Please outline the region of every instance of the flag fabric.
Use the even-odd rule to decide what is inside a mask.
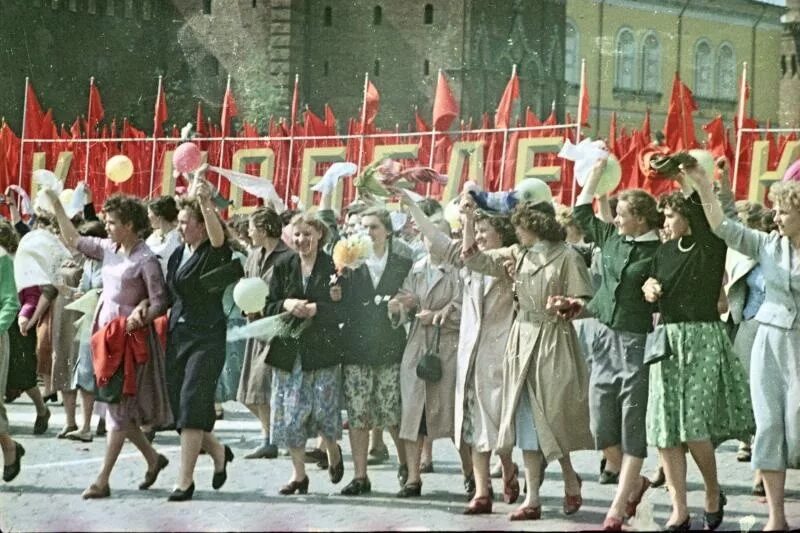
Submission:
[[[98,124],[104,117],[104,110],[99,91],[93,80],[90,83],[90,87],[89,102],[87,114],[87,128],[86,135],[88,139],[95,134],[95,131]]]
[[[515,69],[513,69],[511,78],[507,84],[499,103],[495,115],[495,128],[505,129],[509,127],[511,120],[512,109],[514,104],[520,97],[520,93],[519,80]]]
[[[580,107],[580,114],[581,126],[589,126],[588,118],[591,110],[590,105],[590,100],[588,90],[588,85],[589,84],[585,83],[585,77],[582,85],[579,103]]]
[[[24,132],[24,138],[38,138],[40,135],[40,130],[44,118],[44,114],[41,107],[32,84],[28,81],[26,92],[26,101]]]
[[[159,81],[159,91],[155,102],[154,119],[154,136],[163,135],[163,125],[168,117],[168,110],[167,108],[165,92],[161,83]]]
[[[231,131],[232,118],[238,115],[238,109],[236,103],[229,85],[228,86],[224,95],[221,118],[221,133],[224,137],[230,135]]]
[[[726,152],[726,134],[723,120],[721,115],[717,115],[712,121],[704,125],[703,124],[703,130],[707,133],[706,149],[711,152],[715,159],[724,156]]]
[[[202,103],[198,101],[197,105],[195,125],[195,131],[198,136],[208,136],[207,124],[206,124],[202,108]]]
[[[446,78],[443,72],[439,71],[437,84],[433,107],[433,125],[435,130],[440,131],[444,131],[448,130],[454,119],[458,117],[459,111],[459,106],[450,88]]]
[[[378,113],[380,101],[380,95],[376,87],[373,85],[371,81],[367,81],[367,85],[364,97],[364,121],[366,126],[373,123]]]
[[[667,145],[674,151],[678,151],[692,149],[698,146],[696,138],[692,113],[698,109],[690,89],[682,82],[678,73],[676,72],[674,79],[664,130]]]
[[[615,155],[618,159],[622,156],[619,151],[619,146],[617,143],[617,116],[614,110],[611,115],[609,128],[609,132],[607,140],[607,146],[610,152]]]
[[[329,135],[335,135],[337,130],[336,123],[337,125],[336,118],[331,107],[327,104],[325,104],[324,109],[324,121],[327,131]]]
[[[651,131],[651,117],[650,110],[651,109],[647,108],[643,121],[640,132],[644,141],[648,144],[652,142]]]

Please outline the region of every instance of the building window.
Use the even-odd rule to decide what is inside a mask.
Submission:
[[[373,25],[381,25],[382,21],[382,7],[380,6],[375,6],[373,10]]]
[[[579,51],[579,36],[577,28],[572,21],[567,19],[565,31],[565,79],[568,84],[578,85],[580,76]]]
[[[327,6],[324,8],[323,15],[323,25],[327,27],[333,26],[332,25],[332,10],[331,6]]]
[[[704,40],[700,40],[695,47],[695,84],[694,93],[699,97],[710,98],[714,98],[714,68],[713,64],[714,60],[710,44]]]
[[[433,24],[434,9],[432,4],[426,4],[424,8],[424,24]]]
[[[323,63],[323,74],[324,76],[328,76],[329,74],[329,61],[325,60]]]
[[[380,60],[378,59],[376,59],[374,63],[374,74],[375,76],[379,76],[380,74]]]
[[[212,11],[212,0],[203,0],[203,5],[202,10],[203,14],[207,15],[211,15]]]
[[[641,88],[643,92],[652,93],[660,93],[662,89],[661,79],[660,46],[658,39],[654,33],[650,33],[645,36],[642,46],[642,56],[641,58],[642,66],[641,70],[642,78]]]
[[[618,32],[616,43],[616,69],[615,88],[621,89],[632,90],[636,88],[635,66],[636,64],[636,46],[633,32],[627,28],[623,28]]]
[[[737,77],[737,67],[735,55],[732,45],[728,43],[723,43],[718,50],[717,69],[717,79],[718,97],[724,100],[735,101],[737,93],[736,81]]]
[[[423,75],[428,76],[430,72],[430,64],[429,60],[425,59],[423,65]]]

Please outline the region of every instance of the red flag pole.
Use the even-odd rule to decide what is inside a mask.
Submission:
[[[22,186],[23,163],[24,151],[24,144],[26,133],[27,111],[29,84],[29,77],[25,77],[25,90],[23,112],[23,119],[21,132],[20,145],[19,165],[18,182],[18,186]],[[31,183],[31,193],[33,193],[33,183]]]
[[[220,153],[218,162],[218,166],[222,168],[224,157],[225,142],[227,134],[227,129],[229,117],[227,117],[228,108],[227,103],[227,98],[230,94],[231,76],[232,75],[228,74],[225,95],[223,102],[223,106],[221,120],[221,125],[223,126],[222,137],[220,143]],[[216,187],[219,192],[221,185],[222,176],[218,174],[218,178]]]
[[[738,125],[737,129],[736,150],[734,164],[733,186],[734,198],[737,190],[738,175],[742,137],[742,129],[744,121],[744,113],[746,105],[747,77],[747,62],[743,62],[742,69],[742,74],[740,86],[739,100],[737,121]]]
[[[361,125],[358,160],[358,168],[360,173],[363,162],[363,154],[365,138],[364,137],[364,133],[366,125],[366,116],[367,94],[369,80],[368,79],[368,73],[365,73],[364,86],[362,102],[362,108]]]
[[[581,126],[583,122],[584,113],[588,113],[589,110],[583,109],[583,95],[586,88],[586,59],[582,57],[580,77],[580,85],[577,112],[577,124],[575,128],[575,144],[579,143],[581,138]],[[571,201],[570,205],[575,205],[577,190],[577,179],[574,175],[571,187]],[[613,143],[615,141],[612,140],[609,142]]]
[[[500,175],[498,191],[502,191],[504,187],[505,175],[504,177],[508,135],[509,131],[508,130],[509,126],[510,125],[506,124],[503,133],[503,145],[501,155],[501,160]],[[512,67],[512,71],[511,80],[516,76],[516,71],[517,67],[515,63]],[[509,123],[510,121],[510,115],[509,117]]]
[[[90,77],[89,105],[87,112],[87,123],[88,129],[86,132],[86,138],[85,142],[86,148],[86,152],[84,170],[84,180],[88,185],[89,179],[89,156],[90,148],[89,137],[90,131],[92,127],[91,120],[91,112],[92,108],[91,104],[92,96],[92,89],[94,85],[95,77]]]
[[[156,162],[157,142],[158,133],[157,130],[157,115],[159,111],[161,103],[162,81],[162,76],[159,75],[158,80],[157,99],[156,97],[155,111],[156,115],[154,118],[153,137],[150,176],[150,182],[148,194],[148,198],[152,198],[153,196],[155,171]]]
[[[296,121],[298,96],[299,82],[299,74],[295,74],[295,78],[291,106],[290,125],[289,123],[290,144],[287,161],[286,182],[286,188],[284,198],[284,202],[288,207],[290,195],[292,164],[294,137],[294,126]]]

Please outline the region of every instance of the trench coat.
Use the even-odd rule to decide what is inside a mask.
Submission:
[[[503,364],[508,337],[514,318],[513,281],[504,270],[499,276],[487,276],[464,267],[459,270],[463,285],[462,307],[457,358],[454,423],[456,446],[461,449],[465,416],[472,419],[472,445],[478,452],[488,452],[495,449],[498,438],[502,406]],[[461,242],[450,239],[442,234],[444,239],[432,239],[432,252],[454,265],[462,268]],[[475,399],[472,412],[467,412],[467,392],[469,387],[473,387]]]
[[[556,460],[575,450],[594,449],[594,442],[590,431],[588,401],[589,376],[573,324],[545,310],[548,297],[559,295],[589,299],[593,293],[588,270],[580,254],[562,242],[543,242],[527,251],[517,245],[485,252],[476,252],[466,259],[466,265],[475,271],[499,277],[505,273],[504,261],[511,258],[516,266],[515,285],[519,309],[509,335],[504,358],[501,418],[497,446],[498,451],[511,451],[516,442],[515,417],[521,394],[528,394],[541,452],[547,461]]]
[[[462,288],[458,268],[448,264],[432,266],[428,255],[417,261],[407,275],[400,292],[411,294],[416,297],[416,311],[427,309],[436,312],[449,305],[453,308],[441,329],[439,351],[442,367],[442,379],[436,383],[429,383],[419,378],[416,373],[417,364],[433,344],[435,327],[422,325],[418,320],[412,321],[401,364],[400,379],[402,410],[400,430],[400,438],[414,441],[418,439],[421,420],[424,411],[428,436],[431,440],[441,438],[454,438],[454,407],[456,372],[456,359],[461,308],[461,296]],[[434,270],[428,283],[428,269]]]

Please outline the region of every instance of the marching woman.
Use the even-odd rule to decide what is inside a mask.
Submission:
[[[371,485],[367,475],[367,460],[370,429],[387,428],[397,445],[400,466],[398,476],[402,478],[407,467],[405,458],[398,436],[401,414],[400,385],[400,364],[406,342],[406,334],[403,328],[393,328],[387,309],[388,301],[401,287],[412,264],[411,260],[397,254],[394,248],[391,219],[388,211],[381,209],[369,209],[360,214],[362,227],[368,234],[372,242],[372,251],[366,262],[343,277],[346,324],[343,330],[346,342],[343,359],[343,384],[345,407],[348,414],[349,432],[354,464],[354,478],[341,492],[345,495],[357,495],[370,492]]]
[[[465,216],[463,250],[467,267],[477,272],[498,277],[507,276],[508,268],[513,265],[513,294],[516,312],[506,346],[503,363],[502,406],[497,449],[509,454],[514,445],[522,449],[526,469],[527,495],[521,507],[510,514],[511,521],[541,519],[539,491],[547,461],[559,460],[565,483],[564,514],[573,514],[581,508],[581,479],[572,467],[570,452],[592,448],[587,401],[588,389],[588,373],[575,330],[561,302],[574,306],[588,299],[592,292],[588,270],[581,256],[564,242],[565,232],[556,220],[553,207],[548,203],[522,203],[517,206],[511,218],[519,243],[510,247],[481,251],[476,243],[474,233],[474,210],[471,202],[461,201]]]
[[[490,455],[496,448],[501,418],[504,352],[514,315],[512,279],[504,272],[496,278],[462,268],[460,272],[463,285],[462,310],[458,351],[455,412],[455,432],[456,446],[471,453],[476,492],[465,509],[464,514],[483,514],[492,512],[492,499],[489,467]],[[493,216],[479,212],[474,218],[474,238],[479,250],[484,252],[510,246],[516,242],[514,229],[508,216]],[[403,195],[405,202],[419,229],[431,241],[433,254],[445,258],[451,264],[463,267],[462,243],[437,228],[415,203]],[[505,503],[515,503],[520,491],[517,466],[511,461],[511,455],[509,450],[500,454],[504,484],[503,496]]]
[[[157,256],[166,277],[168,262],[174,250],[181,245],[181,239],[177,227],[178,208],[174,198],[170,196],[163,196],[148,202],[148,219],[153,232],[146,238],[146,243]]]
[[[108,432],[104,463],[96,479],[83,493],[83,499],[105,498],[110,496],[109,478],[126,439],[130,440],[139,450],[147,461],[148,468],[140,489],[148,489],[168,462],[166,457],[157,453],[140,429],[142,425],[159,425],[171,422],[160,342],[149,327],[155,319],[166,312],[169,299],[158,259],[141,239],[140,234],[148,225],[145,206],[136,198],[116,194],[105,201],[103,208],[109,239],[80,236],[52,190],[47,190],[65,243],[90,258],[102,261],[103,290],[95,322],[92,346],[95,368],[107,369],[109,361],[126,358],[123,349],[114,349],[113,344],[125,343],[128,336],[137,336],[147,350],[133,361],[134,373],[123,372],[124,380],[118,401],[108,404],[106,416]],[[107,354],[98,352],[97,346],[103,346]],[[101,382],[101,375],[96,372],[97,381]]]
[[[597,449],[603,450],[609,463],[621,464],[618,489],[603,524],[604,530],[620,530],[625,517],[633,516],[650,481],[639,474],[647,449],[645,424],[648,392],[648,370],[643,363],[646,334],[653,329],[652,304],[645,301],[641,288],[651,272],[652,259],[660,244],[658,232],[661,222],[655,199],[641,189],[624,190],[618,197],[617,212],[613,225],[596,218],[591,203],[606,161],[602,160],[596,164],[578,198],[572,215],[586,236],[601,249],[601,283],[587,308],[599,321],[593,332],[589,403],[592,432]]]
[[[462,290],[458,269],[430,254],[431,242],[426,238],[422,238],[428,253],[414,264],[407,276],[399,293],[389,301],[388,310],[397,328],[407,321],[412,321],[400,368],[400,379],[402,412],[400,430],[408,472],[407,480],[396,496],[403,498],[421,496],[420,451],[425,437],[431,441],[442,438],[454,439],[454,427],[456,366]],[[435,352],[437,347],[441,375],[438,381],[422,380],[416,369],[427,353]],[[470,493],[475,490],[469,453],[460,449],[466,491]],[[440,231],[449,231],[449,224],[441,219],[438,223]]]
[[[235,266],[238,262],[233,258],[221,220],[211,201],[212,188],[204,179],[196,178],[192,197],[182,199],[178,216],[178,228],[184,244],[174,251],[168,262],[167,281],[172,297],[169,325],[169,340],[166,358],[168,391],[176,429],[180,432],[181,448],[181,465],[177,483],[168,501],[184,501],[192,498],[195,486],[193,476],[198,456],[202,448],[214,461],[212,488],[216,490],[222,487],[227,478],[227,463],[234,459],[231,448],[222,445],[213,433],[216,418],[214,402],[217,383],[225,361],[227,324],[222,302],[224,289],[241,275],[242,270],[231,269],[229,276],[225,270],[227,265]]]
[[[769,518],[763,530],[788,530],[784,508],[784,493],[787,468],[800,468],[800,327],[798,316],[800,305],[800,182],[779,182],[771,187],[769,197],[773,204],[778,232],[768,234],[748,228],[740,222],[724,217],[720,203],[714,193],[710,179],[699,165],[684,171],[696,185],[709,226],[730,247],[758,261],[762,268],[766,285],[765,298],[755,315],[759,325],[753,344],[750,363],[750,391],[755,418],[756,430],[751,461],[753,468],[761,471],[769,509]]]
[[[0,444],[4,457],[3,481],[10,482],[19,474],[21,459],[25,452],[23,446],[11,438],[8,418],[4,403],[10,356],[8,331],[16,319],[20,306],[15,284],[13,261],[6,247],[14,247],[17,239],[16,232],[6,220],[0,220],[0,276]]]
[[[705,493],[704,529],[715,530],[723,520],[726,499],[719,485],[714,449],[717,444],[732,438],[746,438],[754,429],[746,374],[740,360],[736,357],[717,308],[724,270],[727,247],[722,240],[711,232],[696,192],[688,197],[684,178],[678,177],[684,191],[664,195],[659,203],[665,218],[664,226],[668,240],[660,246],[653,259],[652,274],[643,287],[646,301],[657,304],[670,355],[650,365],[647,423],[648,443],[658,448],[672,499],[673,510],[666,527],[670,530],[687,530],[692,527],[687,507],[686,464],[685,448],[690,452],[704,478]]]
[[[245,459],[268,458],[277,458],[278,450],[270,438],[270,404],[272,369],[265,361],[270,344],[254,339],[247,339],[241,375],[236,399],[245,405],[259,420],[262,430],[262,443],[246,456]],[[248,234],[253,245],[244,267],[246,277],[260,277],[269,285],[275,263],[283,257],[292,253],[281,239],[283,224],[277,212],[272,207],[262,207],[252,213],[249,218]],[[262,318],[263,312],[248,317],[248,321]]]
[[[291,480],[278,491],[281,495],[306,494],[309,486],[304,464],[306,439],[320,436],[327,451],[329,477],[333,484],[340,482],[344,473],[344,465],[341,449],[336,442],[341,436],[342,426],[340,405],[341,387],[340,365],[342,352],[340,326],[342,322],[339,300],[342,296],[328,286],[335,271],[332,259],[322,249],[327,237],[327,226],[313,214],[298,214],[291,222],[293,246],[297,253],[288,253],[275,262],[267,300],[266,315],[271,316],[288,313],[292,322],[298,324],[306,320],[310,321],[297,337],[280,337],[273,339],[269,346],[266,361],[273,369],[271,406],[272,410],[271,431],[272,441],[275,445],[288,448],[292,459],[293,471]]]

